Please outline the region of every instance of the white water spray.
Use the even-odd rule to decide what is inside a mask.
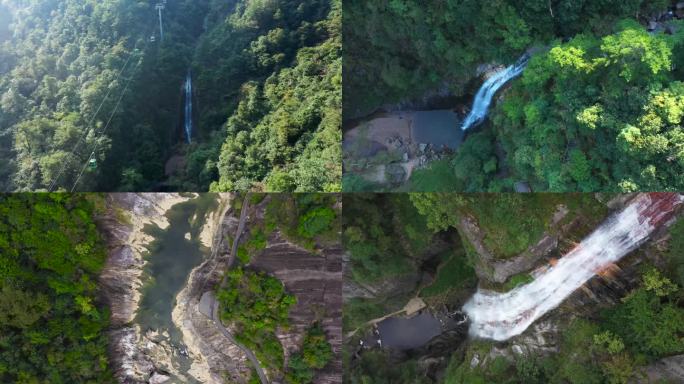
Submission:
[[[192,142],[192,106],[192,77],[190,71],[188,71],[185,84],[185,99],[184,126],[187,142],[190,143]]]
[[[529,60],[529,54],[524,54],[517,62],[504,70],[497,73],[485,81],[485,82],[478,91],[475,97],[471,111],[464,121],[461,129],[464,131],[472,127],[481,123],[486,118],[490,104],[496,92],[510,80],[522,74]]]
[[[647,239],[655,229],[670,219],[676,207],[684,201],[682,195],[671,193],[652,193],[640,195],[632,200],[624,210],[608,219],[571,251],[528,284],[516,288],[506,293],[500,293],[479,289],[463,308],[471,320],[470,332],[472,336],[502,341],[521,333],[537,319],[558,306],[562,301],[594,276],[612,263],[616,262],[635,249]]]

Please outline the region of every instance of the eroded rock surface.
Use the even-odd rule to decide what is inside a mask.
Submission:
[[[287,291],[297,297],[297,304],[291,309],[289,318],[291,326],[286,332],[278,331],[278,336],[286,352],[286,360],[291,354],[300,349],[306,330],[315,321],[319,321],[325,332],[335,354],[330,364],[315,375],[314,382],[318,384],[342,383],[342,366],[341,359],[342,337],[342,250],[340,246],[328,247],[316,253],[304,249],[284,239],[277,230],[269,239],[266,249],[253,259],[249,266],[267,272],[282,281]]]

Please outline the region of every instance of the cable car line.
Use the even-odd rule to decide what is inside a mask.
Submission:
[[[135,73],[142,63],[144,56],[141,56],[133,71],[133,74],[127,79],[126,84],[106,124],[102,130],[99,135],[105,134],[107,130],[115,115],[118,109],[125,94],[129,87],[131,82],[135,76]],[[94,156],[97,150],[98,144],[96,140],[92,151],[81,170],[74,183],[70,191],[74,192],[84,173],[90,164],[91,165],[93,160],[97,161]],[[141,53],[144,54],[151,40],[147,39]]]
[[[125,87],[118,100],[103,130],[102,129],[102,134],[106,132],[107,129],[114,117],[123,98],[123,97],[128,89],[133,76],[131,76],[128,80]],[[70,192],[74,192],[75,189],[84,173],[86,169],[91,163],[95,159],[94,156],[96,152],[98,146],[96,141],[95,146],[88,159],[82,168],[70,191]],[[140,62],[139,62],[135,69],[139,68]]]
[[[97,109],[91,118],[87,125],[88,128],[86,130],[81,136],[70,152],[72,154],[74,154],[80,146],[82,144],[83,140],[91,130],[92,124],[102,108],[111,93],[113,87],[110,86],[108,90]],[[67,159],[62,165],[61,169],[57,175],[53,180],[50,185],[48,189],[49,192],[53,192],[61,176],[65,170],[69,160]],[[133,50],[124,64],[124,65],[117,75],[117,77],[110,85],[118,81],[128,65],[136,50]]]
[[[137,47],[132,49],[124,65],[119,72],[115,80],[111,83],[109,88],[98,108],[91,118],[86,127],[88,127],[71,150],[70,153],[75,156],[77,151],[84,142],[84,140],[93,129],[92,125],[112,91],[111,84],[118,82],[133,57],[139,52],[145,53],[151,39],[147,37],[151,34],[148,33],[143,35],[145,44],[141,52]],[[68,166],[71,162],[69,157],[63,163],[57,175],[51,183],[48,189],[49,192],[53,192],[57,186],[61,177]],[[127,84],[122,93],[112,115],[112,117],[118,107],[123,96],[128,87],[133,76],[131,76],[128,80]],[[72,191],[80,178],[82,177],[83,171],[82,171],[72,189]],[[141,62],[139,61],[135,68],[137,69]],[[89,162],[93,157],[92,153],[88,160]],[[156,26],[152,28],[152,33],[156,27]],[[108,128],[106,126],[103,132]],[[107,126],[110,125],[108,121]]]

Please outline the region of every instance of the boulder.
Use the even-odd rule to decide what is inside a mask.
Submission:
[[[149,384],[161,384],[166,383],[169,379],[170,381],[170,377],[159,373],[155,372],[151,377],[149,380]]]
[[[427,148],[427,144],[423,143],[422,143],[420,144],[419,145],[419,150],[421,153],[425,152],[426,148]]]
[[[406,171],[402,165],[394,163],[388,165],[385,170],[386,175],[387,179],[390,183],[397,184],[404,182],[406,175]]]

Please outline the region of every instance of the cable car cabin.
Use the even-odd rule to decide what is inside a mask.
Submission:
[[[156,38],[153,34],[150,38],[150,42],[155,42],[156,40]]]
[[[95,171],[97,168],[97,160],[95,159],[90,159],[88,165],[88,166],[91,171]]]

